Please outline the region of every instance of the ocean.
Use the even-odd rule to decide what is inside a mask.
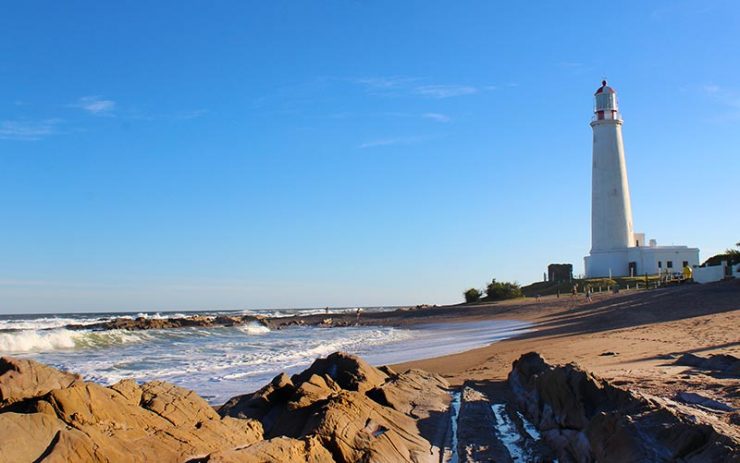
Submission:
[[[287,309],[279,310],[176,312],[88,313],[51,315],[0,315],[0,354],[33,359],[52,366],[81,374],[85,379],[108,385],[125,378],[133,378],[139,381],[163,380],[193,390],[214,405],[223,403],[231,397],[257,390],[282,371],[292,374],[301,371],[317,358],[339,350],[359,355],[374,365],[388,364],[470,350],[525,331],[531,326],[526,322],[502,321],[424,325],[406,329],[376,326],[322,328],[318,327],[295,327],[272,331],[258,323],[232,327],[123,331],[68,330],[63,327],[70,324],[91,324],[122,317],[173,318],[194,315],[264,315],[273,317],[300,314],[324,313],[324,309]],[[353,312],[354,308],[330,309],[330,313]],[[396,310],[392,308],[363,308],[366,312]]]

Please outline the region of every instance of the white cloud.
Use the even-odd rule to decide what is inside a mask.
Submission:
[[[358,146],[358,148],[363,149],[386,146],[399,145],[409,145],[418,143],[423,141],[427,139],[427,137],[415,136],[410,136],[408,137],[398,137],[379,139],[364,143]]]
[[[59,119],[47,119],[40,121],[16,120],[6,120],[0,121],[0,139],[12,140],[29,141],[39,140],[48,136],[59,133],[58,126],[62,121]]]
[[[471,95],[478,92],[478,88],[467,85],[422,85],[414,89],[414,92],[420,95],[431,98],[451,98],[456,96]]]
[[[450,121],[451,119],[450,117],[444,114],[438,113],[426,113],[422,114],[423,119],[424,118],[433,120],[439,122],[445,123]]]
[[[406,86],[411,83],[418,80],[414,78],[393,76],[391,77],[369,77],[353,79],[353,82],[372,89],[378,89],[385,90],[394,89]]]
[[[103,99],[98,96],[86,96],[79,99],[78,102],[70,106],[82,109],[94,115],[108,115],[114,110],[116,105],[115,101]]]

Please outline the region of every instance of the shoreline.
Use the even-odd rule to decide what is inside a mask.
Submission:
[[[0,453],[14,455],[16,461],[39,461],[48,455],[54,461],[332,461],[348,463],[376,454],[378,461],[439,462],[464,454],[467,461],[593,461],[666,461],[680,458],[689,461],[734,461],[740,446],[740,341],[736,328],[740,319],[740,280],[710,285],[596,295],[592,303],[579,296],[438,308],[428,311],[377,315],[364,322],[377,324],[383,319],[459,346],[467,333],[510,333],[516,324],[502,320],[528,320],[532,329],[475,349],[375,368],[358,356],[339,352],[316,358],[309,368],[292,375],[281,373],[258,390],[235,395],[217,408],[189,388],[161,381],[139,383],[128,378],[107,387],[35,361],[8,357],[0,359],[0,422],[7,431],[0,439]],[[446,340],[437,334],[452,325],[462,330]],[[307,332],[316,328],[301,327],[295,330]]]

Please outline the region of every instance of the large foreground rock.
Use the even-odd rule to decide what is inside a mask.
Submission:
[[[321,459],[338,463],[362,462],[415,463],[439,461],[440,449],[445,441],[449,420],[447,413],[449,402],[448,385],[442,377],[413,369],[401,374],[372,367],[357,357],[336,352],[325,359],[319,359],[307,370],[290,378],[285,375],[278,376],[267,386],[256,393],[232,399],[219,410],[222,415],[243,418],[253,418],[261,421],[270,444],[261,444],[235,452],[215,454],[214,461],[243,461],[235,459],[237,454],[253,454],[253,449],[285,452],[302,444],[312,450],[317,442],[331,455],[331,460]],[[307,450],[300,461],[314,461]],[[274,440],[285,436],[291,440]],[[248,461],[274,461],[270,460],[243,460]]]
[[[733,462],[740,461],[738,453],[739,443],[729,436],[718,432],[708,421],[703,421],[694,414],[682,411],[681,406],[663,399],[641,395],[615,386],[572,365],[552,366],[536,353],[528,353],[515,362],[508,380],[518,406],[537,427],[547,442],[559,455],[559,461],[563,463],[574,462]]]
[[[133,380],[126,380],[109,387],[81,381],[78,377],[57,371],[29,360],[1,358],[0,365],[19,365],[17,369],[8,369],[0,378],[4,401],[0,410],[0,461],[6,462],[180,462],[220,450],[246,446],[262,439],[262,427],[257,420],[220,417],[211,406],[193,392],[162,382],[153,382],[138,386]]]
[[[351,355],[337,353],[316,361],[310,368],[292,377],[282,374],[256,393],[233,398],[217,412],[194,392],[160,381],[138,384],[132,380],[125,380],[108,387],[83,381],[79,376],[59,371],[32,361],[7,358],[0,359],[0,462],[158,462],[259,463],[278,462],[333,463],[367,462],[408,463],[438,462],[449,428],[447,383],[439,376],[415,370],[399,374],[387,369],[378,369]]]
[[[82,380],[78,375],[64,372],[31,360],[20,359],[8,357],[0,357],[0,407],[28,398],[44,394],[54,389],[67,387]]]

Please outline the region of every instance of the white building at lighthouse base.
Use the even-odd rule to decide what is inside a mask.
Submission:
[[[591,251],[590,255],[585,257],[585,273],[588,278],[607,277],[614,277],[680,273],[684,266],[694,267],[699,265],[699,249],[685,246],[657,246],[653,240],[649,246],[637,246],[601,251]]]

